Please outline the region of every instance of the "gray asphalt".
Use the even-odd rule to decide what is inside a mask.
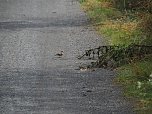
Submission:
[[[98,69],[95,71],[84,71],[76,70],[81,65],[90,63],[92,60],[78,60],[77,57],[83,53],[85,49],[94,48],[100,45],[104,45],[104,41],[92,28],[88,27],[88,19],[85,13],[81,9],[77,0],[0,0],[0,114],[131,114],[133,113],[131,105],[123,96],[120,88],[112,83],[113,78],[115,77],[114,72],[102,69]],[[54,55],[59,52],[64,50],[64,55],[60,58]]]

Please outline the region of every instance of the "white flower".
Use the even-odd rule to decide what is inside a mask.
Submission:
[[[149,84],[152,85],[152,79],[149,79]]]
[[[138,81],[137,84],[137,88],[139,88],[140,90],[142,83]]]
[[[152,72],[149,77],[152,78]]]

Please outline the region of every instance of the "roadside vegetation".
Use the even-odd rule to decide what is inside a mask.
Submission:
[[[124,46],[123,48],[133,44],[138,45],[142,45],[151,46],[152,44],[152,0],[80,0],[82,7],[87,13],[91,20],[92,25],[93,25],[98,32],[108,41],[110,45],[120,45]],[[135,108],[138,112],[138,113],[145,114],[151,114],[152,112],[152,55],[147,55],[141,59],[139,59],[133,58],[129,63],[117,68],[117,77],[116,82],[124,86],[124,94],[128,97],[134,98],[137,102]]]

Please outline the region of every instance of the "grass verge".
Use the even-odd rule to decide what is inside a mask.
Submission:
[[[124,89],[124,95],[128,97],[130,97],[136,99],[137,102],[136,103],[135,110],[138,111],[139,114],[151,114],[152,110],[152,63],[152,56],[148,56],[144,58],[145,59],[139,61],[135,61],[127,65],[123,66],[119,68],[118,67],[117,73],[117,77],[116,82],[119,84],[123,85]]]
[[[152,14],[151,14],[147,12],[142,12],[126,10],[120,10],[113,5],[112,0],[81,0],[82,8],[86,11],[92,22],[92,23],[97,31],[104,36],[107,41],[112,45],[122,45],[126,46],[132,44],[138,44],[151,45],[152,43],[152,36],[151,32],[152,28],[152,24],[151,17],[152,19]],[[140,114],[151,114],[152,112],[152,55],[150,55],[141,60],[133,60],[132,63],[119,67],[117,71],[117,77],[116,81],[124,87],[124,94],[125,96],[134,98],[137,101],[135,110]]]

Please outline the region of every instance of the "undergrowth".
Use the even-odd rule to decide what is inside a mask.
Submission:
[[[136,98],[136,111],[140,114],[151,114],[152,110],[152,63],[152,56],[148,57],[146,57],[142,60],[138,61],[134,61],[131,63],[127,65],[123,66],[119,68],[118,67],[117,74],[118,76],[116,80],[118,83],[123,85],[124,89],[124,95],[128,97],[135,98]]]
[[[133,43],[138,44],[151,44],[152,42],[152,14],[151,14],[147,12],[139,12],[132,10],[126,10],[122,11],[114,7],[112,0],[81,0],[82,6],[83,8],[88,14],[96,28],[110,43],[111,44],[116,44],[114,45],[121,44],[125,45],[124,44],[128,45]]]
[[[107,41],[112,45],[123,45],[126,47],[130,45],[130,44],[145,45],[152,45],[152,1],[150,0],[81,0],[82,7],[87,13],[91,20],[93,25],[98,32],[104,36]],[[124,94],[128,97],[132,97],[136,99],[137,100],[136,109],[137,110],[139,114],[151,114],[152,112],[152,55],[150,55],[141,60],[134,60],[129,64],[127,64],[118,68],[117,73],[118,76],[116,80],[121,84],[124,85]]]

